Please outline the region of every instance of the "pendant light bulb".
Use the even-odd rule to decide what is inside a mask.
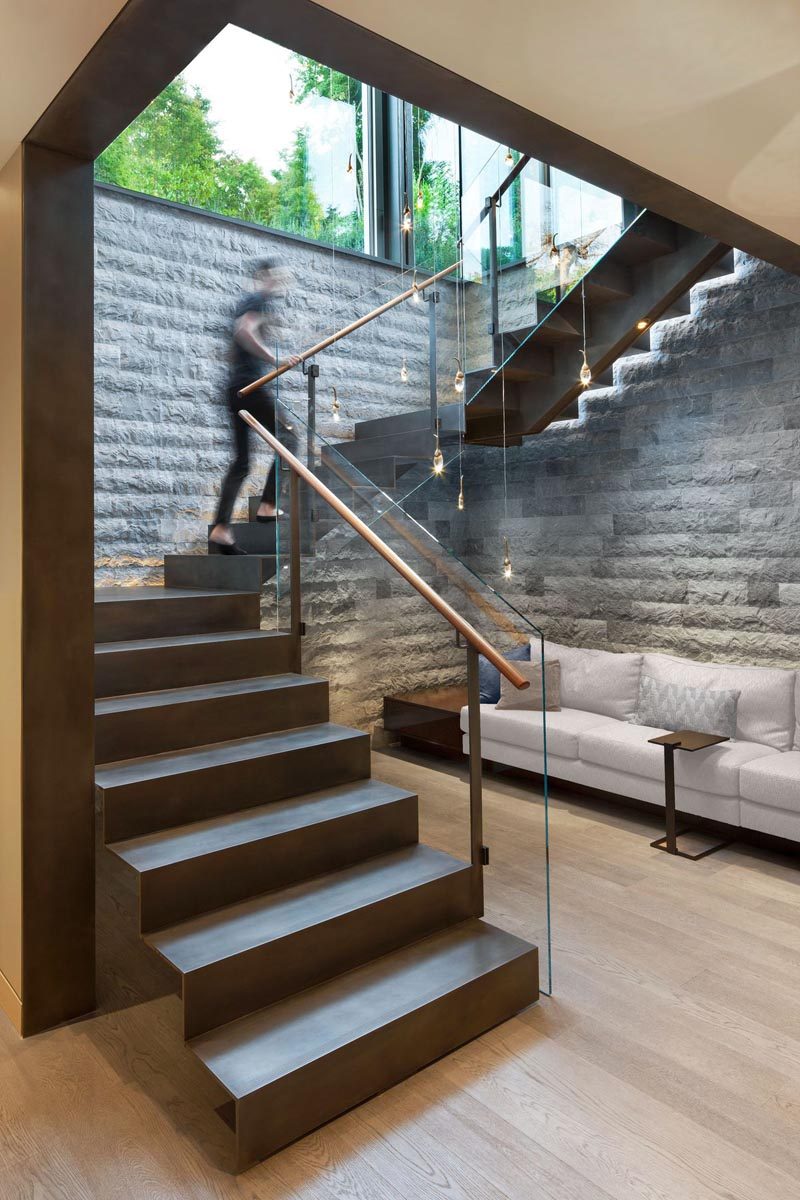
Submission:
[[[415,303],[421,303],[421,299],[416,277],[417,273],[415,268],[413,275],[412,281],[413,299]]]
[[[504,161],[507,166],[514,166],[514,159],[512,151],[510,147],[508,147],[506,152]]]
[[[555,235],[551,235],[551,243],[549,253],[550,257],[554,259],[560,259],[560,250],[556,244]]]
[[[465,387],[465,376],[459,359],[456,359],[456,370],[454,378],[454,390],[459,394],[463,394]]]
[[[345,173],[349,175],[353,173],[353,158],[352,153],[350,153],[347,164]]]
[[[437,436],[437,442],[432,465],[433,473],[437,475],[442,475],[444,468],[444,460]]]
[[[402,228],[404,232],[410,232],[413,227],[412,213],[408,201],[408,195],[406,193],[404,199],[404,206],[402,216]]]
[[[463,478],[463,475],[460,475],[460,484],[458,496],[457,501],[457,508],[459,511],[463,511],[465,506],[464,503]]]
[[[581,351],[583,358],[583,362],[579,374],[580,383],[584,388],[589,386],[592,380],[592,373],[586,357],[586,350]]]
[[[340,411],[341,407],[338,398],[337,392],[335,387],[333,387],[332,412],[334,422],[340,422]]]
[[[400,373],[400,379],[402,383],[407,383],[409,379],[409,373],[405,359],[404,359],[401,366]]]
[[[416,205],[417,209],[421,211],[424,207],[424,198],[422,190],[420,185],[418,191],[416,201]]]
[[[502,567],[504,576],[506,579],[510,579],[512,575],[512,565],[508,539],[505,535],[503,539],[504,554]]]
[[[296,98],[294,89],[293,84],[293,79],[291,73],[289,76],[289,88],[288,97],[290,102],[294,102]]]

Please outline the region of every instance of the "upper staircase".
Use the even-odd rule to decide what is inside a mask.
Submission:
[[[650,349],[650,331],[654,322],[683,316],[690,312],[688,294],[695,282],[733,271],[733,250],[727,245],[645,210],[629,223],[603,255],[591,264],[579,282],[565,288],[559,301],[535,296],[529,306],[530,324],[502,327],[491,330],[491,361],[466,368],[464,405],[449,402],[435,408],[441,449],[457,446],[462,433],[466,443],[495,445],[520,443],[523,438],[540,433],[554,421],[578,417],[578,397],[586,390],[579,377],[584,345],[584,308],[587,358],[593,384],[610,384],[615,361]],[[401,487],[400,478],[420,462],[430,462],[437,440],[431,409],[427,407],[355,424],[353,441],[337,443],[337,452],[390,494]],[[523,264],[505,270],[525,269]]]
[[[230,1098],[219,1111],[236,1136],[235,1167],[240,1171],[510,1016],[539,996],[536,948],[483,922],[481,869],[418,843],[418,796],[371,779],[368,735],[330,722],[327,681],[302,674],[299,635],[261,631],[259,590],[165,587],[104,589],[96,593],[96,779],[106,846],[138,880],[140,931],[148,945],[172,968],[182,997],[184,1037]],[[237,559],[220,559],[234,573]]]

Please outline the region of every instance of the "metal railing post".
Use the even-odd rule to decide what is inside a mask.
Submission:
[[[429,320],[429,398],[431,414],[431,427],[433,434],[437,432],[438,410],[437,344],[436,307],[440,297],[437,289],[423,295],[423,300],[429,304],[428,314]]]
[[[315,457],[316,429],[316,382],[320,374],[319,364],[312,362],[303,362],[302,367],[303,372],[307,379],[307,435],[306,464],[309,470],[313,472],[316,464]],[[306,521],[308,545],[313,552],[316,542],[316,509],[313,494],[303,489],[304,510],[303,515]]]
[[[296,472],[291,469],[290,480],[290,631],[297,641],[297,649],[298,671],[300,667],[300,640],[303,633],[301,597],[301,530],[299,504],[299,480]]]
[[[491,315],[490,330],[493,340],[493,362],[497,365],[496,347],[500,324],[499,319],[499,281],[497,239],[497,209],[499,202],[497,194],[487,198],[486,205],[488,210],[489,226],[489,275],[491,306]]]
[[[482,915],[484,910],[483,889],[483,867],[489,857],[483,842],[482,773],[480,715],[479,653],[470,643],[467,648],[467,702],[469,722],[468,731],[471,861],[473,876],[473,911],[476,916]]]

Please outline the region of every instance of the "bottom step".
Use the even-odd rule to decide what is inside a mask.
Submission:
[[[480,920],[469,920],[190,1041],[189,1046],[234,1099],[238,1170],[242,1170],[404,1078],[515,1014],[538,998],[538,955],[535,947]]]

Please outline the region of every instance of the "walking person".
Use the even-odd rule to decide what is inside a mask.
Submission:
[[[250,428],[238,415],[240,409],[245,408],[274,435],[276,431],[275,397],[268,387],[262,387],[243,399],[238,396],[240,390],[278,364],[275,352],[269,348],[269,325],[273,324],[277,301],[285,291],[289,274],[270,260],[262,260],[256,264],[254,275],[255,290],[244,298],[235,308],[230,353],[231,363],[227,389],[227,400],[232,426],[235,454],[223,481],[214,525],[209,538],[220,553],[231,555],[247,553],[236,544],[230,525],[233,509],[241,487],[250,471]],[[276,520],[278,464],[275,458],[268,473],[256,519],[265,522]],[[296,440],[292,431],[284,424],[281,431],[282,440],[289,449],[295,450]],[[289,355],[286,361],[294,366],[302,360],[299,355]]]

